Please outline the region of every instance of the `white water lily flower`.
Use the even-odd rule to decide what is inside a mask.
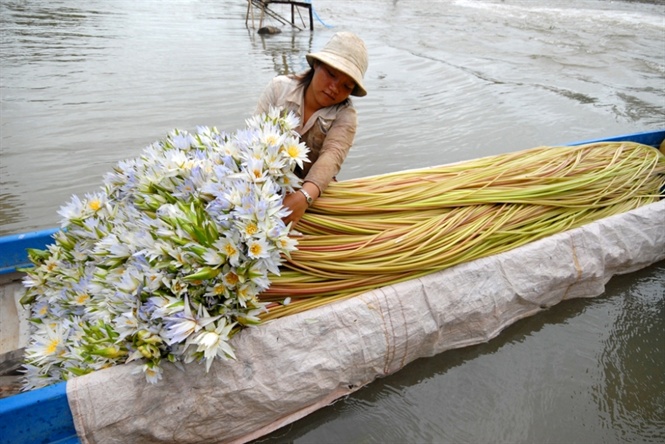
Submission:
[[[189,288],[189,283],[188,283],[181,279],[174,278],[172,279],[163,279],[164,287],[172,294],[178,297],[185,297]]]
[[[190,170],[198,164],[198,160],[189,156],[185,152],[181,151],[172,151],[167,154],[167,161],[165,165],[166,170],[178,174],[183,174],[183,170]]]
[[[111,233],[98,240],[95,242],[93,254],[97,255],[106,256],[111,255],[110,250],[116,246],[120,249],[112,256],[117,257],[128,257],[131,253],[126,246],[121,246],[117,238],[116,234]],[[123,255],[121,250],[124,248],[126,253]]]
[[[298,176],[294,172],[287,171],[277,182],[279,186],[283,188],[285,191],[290,193],[295,191],[299,186],[301,182]]]
[[[68,204],[64,206],[59,209],[58,214],[63,218],[62,225],[64,227],[68,225],[70,221],[82,218],[84,210],[84,204],[79,197],[74,195]]]
[[[206,265],[210,265],[214,267],[217,267],[224,264],[227,260],[226,256],[222,253],[222,249],[218,247],[219,243],[219,240],[212,245],[216,248],[208,248],[205,252],[201,257]]]
[[[249,240],[247,244],[248,246],[248,256],[252,259],[266,259],[270,258],[271,248],[265,238],[260,237]]]
[[[286,139],[283,149],[283,152],[289,161],[291,165],[295,164],[301,168],[307,160],[308,149],[305,144],[301,142],[294,137],[290,137]]]
[[[267,119],[272,122],[275,122],[279,120],[282,116],[282,112],[280,108],[274,106],[270,106],[267,115]],[[292,127],[295,128],[295,126]],[[288,114],[287,117],[288,119]]]
[[[78,243],[71,252],[74,261],[79,262],[84,262],[88,259],[89,255],[89,249],[90,247],[82,243]]]
[[[139,326],[139,322],[131,311],[128,311],[114,318],[113,323],[116,331],[119,335],[117,339],[121,340],[133,334],[137,331]]]
[[[251,157],[245,162],[245,174],[249,182],[261,183],[266,181],[268,177],[267,172],[264,168],[264,163],[263,158],[258,159]]]
[[[231,158],[238,159],[240,156],[240,152],[239,148],[236,144],[231,141],[228,141],[221,145],[220,150],[220,151],[223,155],[233,157]]]
[[[248,130],[243,131],[239,131],[237,135],[239,135],[246,132],[246,133],[255,134],[255,131],[261,128],[264,123],[268,120],[272,121],[275,118],[269,115],[274,111],[271,107],[267,116],[255,115],[245,120],[246,125]]]
[[[142,289],[144,285],[144,277],[142,272],[135,268],[130,266],[125,269],[120,278],[116,283],[117,289],[122,292],[128,294],[138,295]]]
[[[283,232],[277,235],[275,239],[276,239],[276,243],[279,249],[283,252],[287,253],[293,251],[297,250],[297,240],[289,236],[287,232]]]
[[[262,291],[268,288],[270,284],[270,281],[268,277],[269,273],[267,266],[266,261],[259,261],[252,262],[247,271],[247,278],[258,288],[257,292]],[[279,275],[279,269],[278,271],[275,275]]]
[[[266,172],[272,177],[278,176],[282,174],[282,170],[286,168],[288,164],[286,159],[283,154],[284,151],[281,146],[276,147],[269,147],[264,153],[262,158]]]
[[[206,310],[201,306],[196,316],[193,316],[187,297],[185,297],[184,311],[175,316],[165,318],[166,323],[165,326],[166,333],[164,335],[167,340],[167,344],[179,343],[187,340],[189,336],[211,323],[217,320],[221,316],[210,316]]]
[[[190,343],[197,346],[196,352],[202,352],[206,363],[206,371],[210,371],[209,370],[215,357],[219,357],[223,359],[231,358],[236,359],[233,349],[229,344],[229,334],[236,323],[227,324],[227,320],[223,318],[218,321],[216,326],[211,325],[214,329],[207,329],[199,333]]]
[[[259,227],[256,221],[251,218],[252,214],[246,214],[243,212],[238,215],[239,219],[236,225],[239,231],[244,242],[246,242],[259,234]]]
[[[171,145],[175,148],[179,150],[187,150],[191,148],[196,142],[194,138],[191,134],[174,131],[169,139]],[[207,131],[207,127],[199,127],[203,132]]]
[[[184,311],[185,300],[171,296],[166,296],[164,297],[150,297],[146,303],[148,313],[150,313],[153,320],[161,320],[180,312]]]
[[[239,285],[236,291],[239,304],[243,307],[247,307],[249,302],[253,301],[259,292],[258,288],[254,283],[250,281]]]
[[[221,252],[225,255],[229,264],[233,266],[238,266],[240,262],[240,252],[239,245],[240,241],[239,237],[236,233],[235,235],[228,235],[220,239],[213,245],[219,248]]]
[[[159,366],[151,363],[147,363],[136,367],[132,372],[133,374],[142,373],[145,375],[147,381],[152,384],[155,384],[161,380],[163,376],[163,369]]]
[[[48,372],[45,371],[45,367],[39,366],[28,363],[23,366],[23,371],[26,382],[23,388],[25,390],[31,390],[53,384],[62,381],[62,372],[56,367],[50,367]]]
[[[26,349],[26,354],[30,359],[33,364],[37,365],[48,366],[56,362],[66,351],[66,339],[64,325],[59,323],[47,322],[41,324],[36,332],[32,336],[33,340],[32,344]]]
[[[156,383],[162,379],[163,371],[161,367],[156,365],[144,364],[142,368],[148,382],[152,384]]]
[[[228,267],[224,267],[222,275],[222,281],[225,286],[230,290],[235,291],[240,283],[241,285],[245,281],[245,277],[237,273],[237,270],[233,269],[229,269]]]
[[[106,209],[107,201],[107,196],[103,193],[96,193],[92,194],[86,194],[85,206],[84,211],[87,213],[97,213],[102,211]]]
[[[274,149],[278,149],[283,146],[288,135],[282,133],[278,127],[267,124],[263,131],[260,132],[259,143],[251,152],[252,156],[257,159],[261,159],[264,155],[263,153],[267,150]]]

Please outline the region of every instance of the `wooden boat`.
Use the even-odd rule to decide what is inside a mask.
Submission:
[[[77,434],[76,422],[70,406],[76,404],[78,409],[86,408],[85,400],[71,398],[73,391],[68,390],[67,384],[73,384],[74,380],[67,383],[60,383],[44,388],[0,398],[0,443],[75,443],[88,441]],[[15,370],[21,355],[21,349],[27,342],[26,322],[21,320],[16,305],[14,293],[20,286],[21,273],[16,270],[30,265],[26,253],[27,248],[43,248],[51,242],[51,236],[57,229],[48,229],[27,233],[0,237],[0,292],[2,307],[0,332],[2,337],[0,352],[0,377],[9,370]],[[244,442],[257,438],[298,419],[338,398],[356,390],[376,377],[394,372],[416,358],[448,349],[473,344],[468,341],[461,340],[454,344],[434,347],[417,355],[405,353],[400,359],[386,359],[384,368],[367,379],[360,378],[342,389],[334,388],[313,402],[283,412],[268,423],[251,430],[245,430],[244,436],[234,435],[230,436],[229,442]],[[628,141],[640,143],[658,148],[665,142],[664,130],[659,130],[577,142],[569,145],[579,145],[593,142],[614,141]],[[626,265],[625,271],[636,270],[664,257],[662,251],[663,235],[659,235],[656,245],[650,245],[649,259],[645,262],[634,260]],[[521,312],[497,325],[494,331],[480,333],[482,340],[488,340],[495,336],[507,325],[522,317],[533,315],[544,307],[542,301],[538,307]],[[104,393],[102,389],[89,386],[82,387],[93,392]],[[544,305],[550,306],[568,297],[563,297],[553,302],[548,300]],[[394,356],[400,347],[394,346],[391,351]],[[639,246],[635,246],[635,254],[640,254]],[[573,297],[585,297],[581,294]],[[393,329],[395,335],[400,334]]]

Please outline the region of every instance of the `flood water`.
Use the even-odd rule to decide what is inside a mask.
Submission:
[[[199,124],[231,131],[243,127],[266,83],[275,75],[305,69],[305,53],[321,48],[334,32],[347,29],[361,35],[369,48],[370,66],[365,80],[369,95],[355,100],[360,124],[355,144],[339,177],[343,179],[447,163],[543,145],[553,145],[619,134],[665,128],[665,1],[562,0],[543,2],[520,0],[314,0],[315,30],[293,30],[271,20],[265,24],[281,26],[282,34],[263,37],[245,25],[246,0],[1,0],[0,9],[1,60],[0,236],[58,225],[57,209],[73,195],[97,191],[103,176],[117,161],[134,156],[175,127],[192,131]],[[665,442],[665,262],[612,280],[600,298],[567,302],[515,324],[489,343],[421,360],[266,438],[264,442],[330,443],[473,442]],[[275,11],[289,16],[288,9],[275,5]]]

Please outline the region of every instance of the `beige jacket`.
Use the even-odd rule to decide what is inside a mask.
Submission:
[[[357,124],[357,112],[350,102],[326,108],[316,111],[307,122],[302,122],[296,130],[300,135],[302,140],[310,149],[309,157],[310,163],[305,163],[303,171],[300,176],[305,181],[314,183],[322,193],[339,172],[354,140]],[[304,109],[304,91],[298,80],[290,76],[277,76],[269,83],[260,98],[256,110],[256,115],[268,111],[270,106],[281,107],[293,112],[302,120]]]

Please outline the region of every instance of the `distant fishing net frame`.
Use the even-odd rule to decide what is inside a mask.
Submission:
[[[295,228],[303,235],[298,238],[298,248],[282,266],[281,275],[273,277],[270,288],[260,295],[262,301],[273,302],[261,320],[270,320],[357,295],[375,288],[417,278],[459,264],[506,251],[536,240],[657,201],[665,187],[665,155],[651,146],[630,142],[599,142],[575,146],[541,147],[430,168],[418,169],[332,183]]]

